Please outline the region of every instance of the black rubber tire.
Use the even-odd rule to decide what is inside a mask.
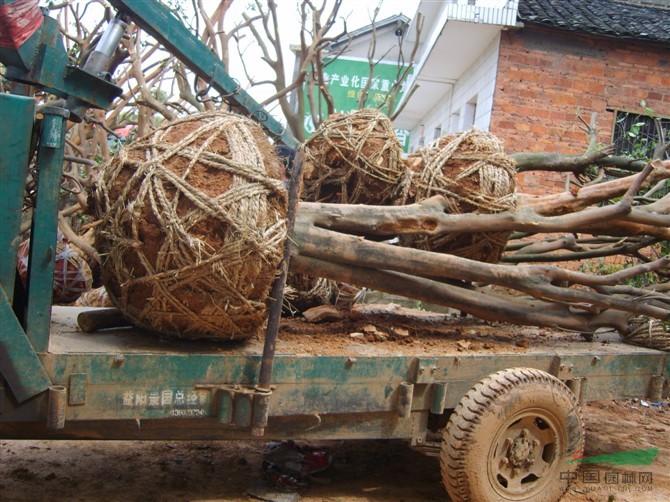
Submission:
[[[575,397],[566,385],[548,373],[531,368],[513,368],[500,371],[485,378],[474,386],[461,400],[448,421],[443,440],[440,460],[443,482],[453,502],[490,502],[497,501],[556,502],[565,492],[579,463],[570,461],[582,455],[584,446],[584,428],[581,410]]]

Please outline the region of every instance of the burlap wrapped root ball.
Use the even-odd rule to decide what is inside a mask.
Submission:
[[[331,114],[301,147],[303,155],[303,183],[301,200],[316,202],[380,205],[391,203],[394,199],[405,169],[402,159],[402,147],[396,136],[392,123],[388,117],[376,109],[365,109],[345,114]],[[285,312],[302,312],[315,306],[336,303],[342,296],[342,289],[350,290],[350,285],[341,285],[327,279],[312,277],[301,274],[290,274],[287,279]]]
[[[56,243],[54,258],[54,264],[52,298],[52,303],[57,305],[62,304],[69,304],[76,301],[81,296],[91,289],[93,282],[93,274],[89,265],[83,255],[78,253],[73,245],[59,238]],[[27,287],[30,246],[30,239],[26,239],[18,246],[17,269],[23,285]]]
[[[304,312],[314,307],[334,304],[337,297],[338,287],[336,282],[325,278],[315,277],[300,273],[289,273],[284,291],[284,299],[282,313],[286,316],[293,316]]]
[[[402,159],[402,148],[395,134],[393,125],[389,118],[379,111],[372,109],[364,109],[346,114],[334,114],[329,116],[302,146],[304,166],[302,200],[317,202],[381,205],[389,203],[395,197],[397,186],[405,170]]]
[[[113,302],[135,325],[166,335],[186,338],[243,339],[258,333],[267,319],[268,294],[282,256],[286,233],[287,195],[282,183],[279,161],[261,128],[242,116],[220,112],[210,112],[174,121],[123,148],[104,171],[96,191],[97,207],[102,222],[98,229],[96,245],[103,259],[102,280]]]
[[[448,204],[447,212],[451,214],[488,214],[514,210],[516,206],[516,196],[515,169],[513,160],[505,154],[502,142],[491,133],[475,129],[461,133],[443,136],[429,147],[420,149],[406,160],[409,178],[405,183],[405,194],[400,202],[405,203],[417,202],[436,195],[442,195]],[[401,240],[402,245],[437,252],[446,253],[482,262],[494,263],[499,262],[511,232],[507,231],[491,231],[471,233],[449,233],[436,237],[430,237],[414,235],[404,236]]]

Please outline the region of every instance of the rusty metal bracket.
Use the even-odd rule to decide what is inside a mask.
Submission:
[[[579,396],[579,402],[580,406],[584,406],[587,401],[587,395],[589,378],[584,377],[580,379],[581,381]]]
[[[397,415],[401,418],[408,418],[411,414],[413,397],[414,385],[410,383],[402,382],[398,388]]]
[[[550,373],[560,380],[565,381],[569,380],[574,379],[574,365],[566,362],[562,361],[561,357],[556,356],[552,362],[551,367]]]
[[[575,379],[570,379],[565,381],[566,384],[571,391],[575,397],[579,399],[581,393],[581,389],[582,379],[580,378],[573,378]]]
[[[447,382],[436,382],[435,384],[431,385],[432,389],[431,413],[440,415],[444,413],[445,405],[446,407],[447,387]]]
[[[65,428],[65,411],[67,396],[67,388],[59,385],[54,385],[49,388],[48,395],[47,418],[47,428],[56,430]]]
[[[653,375],[650,379],[648,395],[649,399],[655,402],[661,401],[663,398],[663,388],[665,381],[664,375]]]
[[[222,384],[220,385],[196,385],[195,389],[206,389],[214,393],[218,401],[217,415],[219,423],[226,425],[234,425],[240,427],[251,428],[252,434],[259,436],[263,435],[268,422],[270,398],[272,394],[272,389],[262,389],[257,387]]]
[[[419,384],[427,384],[434,383],[439,379],[444,379],[444,374],[440,372],[440,369],[438,365],[438,360],[435,358],[424,358],[416,357],[410,366],[408,377],[408,381]]]

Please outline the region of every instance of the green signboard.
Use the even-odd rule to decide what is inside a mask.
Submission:
[[[369,81],[370,70],[368,60],[340,58],[328,63],[324,71],[324,77],[328,83],[328,88],[333,98],[335,111],[339,113],[345,113],[359,109],[359,99]],[[399,73],[397,64],[379,63],[374,68],[372,79],[367,92],[366,107],[375,108],[383,106],[394,83]],[[409,146],[409,131],[403,130],[396,130],[397,135],[406,153]],[[304,120],[306,138],[315,130],[311,115],[307,113]],[[406,79],[395,100],[396,105],[400,100],[405,90]],[[325,104],[322,99],[321,105],[324,114],[326,109]],[[310,108],[306,101],[306,109]]]

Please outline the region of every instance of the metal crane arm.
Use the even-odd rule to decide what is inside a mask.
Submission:
[[[242,113],[249,116],[261,124],[269,134],[286,145],[295,149],[299,143],[286,128],[269,114],[263,107],[241,88],[239,82],[232,78],[225,70],[225,65],[166,8],[155,0],[110,0],[112,6],[130,16],[135,23],[155,38],[192,70],[196,74],[218,91],[228,103]]]

